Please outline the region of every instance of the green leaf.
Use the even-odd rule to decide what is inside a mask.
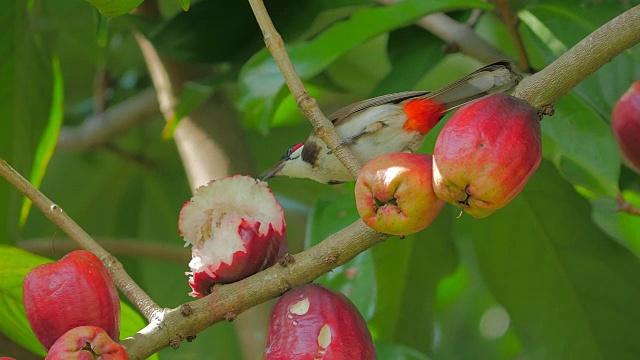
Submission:
[[[592,108],[573,94],[571,92],[557,102],[555,106],[556,112],[554,116],[546,118],[542,121],[543,145],[543,156],[552,162],[569,181],[575,185],[584,187],[595,193],[615,197],[619,193],[618,182],[620,167],[620,159],[617,145],[608,126]]]
[[[23,302],[22,284],[28,272],[39,265],[52,262],[53,260],[30,253],[16,247],[0,245],[0,276],[3,280],[0,285],[0,331],[17,343],[36,354],[44,356],[46,352],[33,333],[26,318]],[[139,313],[125,303],[121,301],[121,338],[132,336],[145,326],[146,322]]]
[[[53,78],[53,86],[51,107],[48,124],[43,134],[37,149],[29,181],[35,188],[39,188],[41,184],[54,151],[57,143],[58,137],[64,118],[64,82],[61,71],[59,59],[55,56],[52,60]],[[25,224],[32,204],[31,200],[25,197],[23,203],[21,211],[20,222],[21,228]]]
[[[247,1],[216,1],[212,0],[199,2],[193,5],[189,11],[179,13],[158,30],[151,34],[147,34],[158,51],[171,58],[183,62],[224,62],[246,57],[248,51],[254,51],[262,44],[259,28],[252,13]]]
[[[455,215],[446,207],[431,225],[424,230],[414,235],[401,239],[393,237],[373,248],[378,288],[378,303],[375,315],[369,324],[375,339],[406,345],[428,354],[433,342],[433,316],[437,286],[442,278],[456,270],[458,259],[451,239],[451,228]]]
[[[175,130],[178,126],[183,117],[187,116],[205,102],[223,83],[231,80],[230,72],[223,72],[212,77],[201,81],[188,81],[183,86],[178,103],[175,109],[173,117],[168,120],[163,131],[163,139],[171,139]]]
[[[14,0],[4,2],[3,10],[0,14],[0,23],[7,25],[6,31],[0,31],[0,53],[3,54],[0,63],[0,107],[3,119],[0,123],[0,157],[5,160],[19,172],[25,175],[31,170],[34,157],[34,150],[39,142],[50,110],[51,90],[51,64],[36,39],[37,35],[31,31],[34,21],[27,9],[27,2]],[[5,181],[0,180],[0,232],[0,243],[13,244],[17,236],[19,213],[22,197]]]
[[[147,325],[146,320],[136,310],[126,303],[121,301],[121,315],[120,338],[123,339],[133,336]],[[158,354],[155,354],[147,359],[157,360],[160,358]]]
[[[592,216],[594,220],[607,234],[634,253],[640,259],[640,216],[629,214],[618,210],[619,207],[616,199],[608,197],[598,197],[591,200],[593,208]],[[630,190],[626,190],[621,193],[625,201],[636,207],[640,208],[640,194]]]
[[[458,243],[457,249],[461,254],[461,263],[456,272],[441,281],[438,288],[438,301],[435,322],[439,336],[434,347],[432,358],[443,359],[505,360],[517,358],[521,354],[522,350],[519,340],[513,331],[507,327],[508,321],[503,317],[496,322],[496,311],[504,315],[504,308],[497,303],[486,287],[478,271],[474,260],[475,252],[468,242]]]
[[[367,250],[346,264],[335,269],[319,278],[316,282],[337,290],[349,297],[362,315],[367,321],[371,318],[375,310],[377,297],[377,290],[374,265],[370,250]],[[330,235],[349,225],[359,218],[355,205],[355,200],[353,196],[333,193],[318,198],[309,216],[307,232],[306,247],[310,247],[320,242]]]
[[[628,2],[598,2],[588,3],[578,0],[572,0],[563,2],[551,1],[527,2],[526,9],[519,13],[521,19],[538,38],[542,42],[537,44],[541,51],[551,51],[544,56],[550,61],[561,55],[569,47],[578,42],[609,20],[635,5],[640,4],[637,0]],[[576,88],[576,93],[604,118],[609,119],[612,108],[619,96],[626,91],[632,80],[640,77],[640,53],[638,48],[631,48],[618,56],[582,82]]]
[[[0,276],[3,280],[0,283],[0,331],[9,338],[26,349],[41,356],[45,356],[47,353],[33,333],[26,318],[23,302],[22,284],[25,276],[31,269],[37,266],[52,261],[46,258],[32,254],[18,248],[10,246],[0,245]]]
[[[407,360],[429,360],[430,358],[426,355],[414,349],[405,346],[383,342],[376,342],[376,354],[379,359]]]
[[[120,16],[126,14],[140,5],[144,0],[85,0],[98,9],[103,15],[110,18]]]
[[[456,234],[461,241],[472,241],[475,247],[478,263],[488,287],[510,315],[512,325],[521,339],[525,357],[529,359],[559,359],[571,354],[571,358],[584,359],[632,359],[640,355],[640,344],[633,335],[640,320],[640,308],[636,305],[640,294],[640,264],[630,252],[608,239],[590,220],[590,204],[577,195],[572,189],[547,162],[543,162],[522,193],[507,206],[485,219],[478,220],[467,216],[459,220]]]
[[[443,59],[445,54],[441,49],[444,43],[432,34],[416,26],[410,26],[393,31],[389,34],[388,45],[388,56],[392,66],[392,70],[377,86],[372,95],[375,96],[414,89],[420,79],[422,74],[424,74]]]
[[[385,7],[367,8],[356,12],[347,20],[335,24],[312,40],[287,46],[287,50],[299,76],[303,79],[307,79],[319,73],[349,50],[364,42],[389,31],[409,24],[429,13],[467,7],[489,9],[491,5],[478,1],[455,0],[436,2],[429,2],[417,0],[408,0]],[[248,124],[264,132],[268,130],[270,120],[280,100],[278,96],[284,84],[283,77],[268,51],[263,49],[247,62],[241,71],[239,80],[241,93],[238,105],[248,116]]]
[[[178,0],[181,6],[184,11],[188,11],[190,6],[190,0]]]

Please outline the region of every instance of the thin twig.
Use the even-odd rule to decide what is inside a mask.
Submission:
[[[529,77],[524,78],[514,90],[513,95],[527,101],[536,108],[541,108],[546,105],[554,103],[582,81],[619,54],[640,42],[640,5],[637,5],[611,20],[590,34],[541,71]]]
[[[490,63],[507,58],[509,57],[497,48],[482,38],[478,36],[468,24],[462,24],[443,13],[434,13],[421,18],[415,24],[425,29],[449,44],[455,44],[457,50],[478,60],[484,63]],[[379,4],[390,5],[398,2],[400,0],[378,0]]]
[[[122,291],[125,296],[135,304],[145,317],[150,321],[160,310],[158,306],[133,280],[127,273],[120,262],[97,243],[74,221],[63,211],[61,207],[54,203],[37,189],[33,187],[30,183],[10,166],[4,159],[0,158],[0,176],[4,177],[7,181],[33,202],[44,214],[48,218],[61,229],[82,248],[93,253],[100,258],[107,268],[116,286]]]
[[[517,53],[519,61],[518,61],[520,70],[524,72],[532,72],[531,67],[522,38],[518,30],[519,22],[517,15],[512,12],[509,5],[509,0],[493,0],[499,13],[499,17],[503,22],[509,33]]]
[[[465,23],[466,26],[472,29],[477,25],[485,11],[482,9],[473,9],[469,17]]]
[[[108,142],[117,135],[126,131],[138,123],[156,116],[159,114],[158,102],[154,89],[151,88],[143,91],[132,97],[106,109],[104,112],[90,117],[84,121],[82,125],[74,127],[66,126],[61,129],[56,148],[58,150],[78,151],[100,146]]]
[[[167,245],[151,241],[142,241],[139,239],[117,238],[94,238],[103,248],[115,256],[126,256],[138,258],[146,258],[155,260],[166,261],[178,264],[185,265],[191,260],[191,253],[189,249],[173,245]],[[67,253],[80,248],[76,242],[66,238],[61,238],[34,238],[22,240],[17,243],[17,246],[25,250],[42,255],[59,257]]]
[[[341,145],[343,141],[341,137],[336,133],[332,124],[321,111],[315,99],[309,94],[297,73],[286,51],[282,37],[276,30],[269,16],[262,0],[248,0],[263,34],[265,44],[273,57],[281,72],[289,89],[296,101],[299,109],[302,114],[309,119],[313,126],[317,135],[326,143],[328,147],[345,166],[355,179],[361,169],[361,165],[352,155],[348,147]]]
[[[617,200],[616,198],[618,205],[618,210],[619,212],[623,212],[631,215],[640,216],[640,208],[639,208],[628,202],[623,199],[622,195],[618,195]]]

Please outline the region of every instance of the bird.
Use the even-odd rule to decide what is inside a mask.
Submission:
[[[501,60],[485,66],[435,91],[408,91],[378,96],[343,107],[328,117],[333,124],[337,133],[342,139],[341,146],[348,146],[355,158],[362,164],[382,154],[397,152],[414,152],[418,150],[426,135],[444,116],[448,112],[492,93],[509,91],[515,87],[522,78],[515,70],[515,65],[509,60]],[[324,141],[312,131],[310,136],[303,142],[290,146],[278,162],[258,176],[263,182],[277,176],[285,176],[293,178],[306,178],[325,184],[337,184],[355,180],[348,170],[328,148]]]

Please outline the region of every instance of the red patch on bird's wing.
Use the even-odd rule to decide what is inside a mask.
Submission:
[[[421,134],[424,135],[432,129],[444,115],[445,111],[445,107],[444,103],[431,99],[413,99],[406,103],[403,109],[407,117],[407,120],[403,126],[403,129],[409,132],[413,131],[417,131]]]

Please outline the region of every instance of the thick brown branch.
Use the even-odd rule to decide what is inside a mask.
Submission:
[[[537,108],[554,103],[582,81],[619,54],[640,42],[640,4],[616,17],[593,32],[541,71],[522,80],[513,93],[514,96],[524,99]]]
[[[32,201],[44,214],[48,218],[61,229],[82,248],[93,253],[98,256],[108,269],[111,276],[115,284],[123,293],[126,297],[134,303],[145,317],[149,320],[153,318],[160,310],[158,306],[132,279],[123,268],[120,262],[97,243],[74,221],[63,211],[61,207],[54,203],[38,190],[32,186],[29,182],[12,168],[4,159],[0,158],[0,176],[4,177],[11,184]]]
[[[188,336],[193,335],[218,322],[231,319],[251,307],[278,296],[292,288],[312,281],[323,274],[347,262],[363,251],[384,240],[387,236],[375,232],[359,220],[339,232],[330,236],[319,244],[294,256],[285,266],[277,264],[255,275],[235,283],[215,287],[212,294],[206,297],[186,304],[194,311],[188,316],[183,315],[180,307],[168,311],[163,315],[162,323],[152,323],[133,337],[123,340],[122,344],[126,347],[131,359],[144,359],[166,346],[173,340],[180,340]]]
[[[345,166],[355,179],[361,168],[361,165],[352,155],[348,147],[342,146],[342,139],[335,131],[332,124],[321,111],[315,99],[309,94],[297,73],[285,49],[283,40],[280,35],[276,30],[269,16],[262,0],[248,0],[263,34],[266,46],[272,55],[281,72],[290,91],[295,99],[302,114],[310,120],[318,136],[326,143],[328,147]]]

